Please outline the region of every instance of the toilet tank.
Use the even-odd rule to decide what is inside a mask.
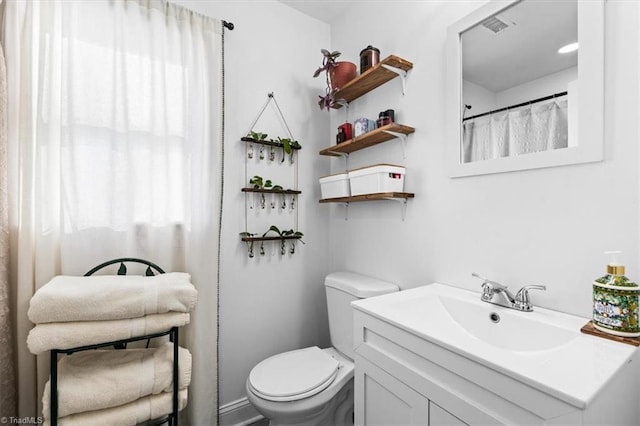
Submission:
[[[349,358],[354,360],[353,339],[353,314],[351,302],[357,300],[399,291],[399,287],[394,284],[374,278],[350,272],[335,272],[326,276],[325,284],[331,343],[333,347]]]

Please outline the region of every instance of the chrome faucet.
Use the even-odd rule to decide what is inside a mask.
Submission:
[[[506,286],[497,282],[482,277],[475,272],[471,275],[482,280],[482,291],[481,300],[490,303],[509,308],[527,312],[533,311],[533,306],[530,300],[528,291],[532,289],[546,290],[546,286],[542,285],[528,285],[521,288],[514,296],[508,291]]]

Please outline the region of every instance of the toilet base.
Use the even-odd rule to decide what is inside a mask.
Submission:
[[[354,400],[354,383],[352,378],[330,402],[322,407],[321,406],[319,411],[310,415],[311,416],[304,419],[297,417],[269,418],[269,426],[342,426],[353,426]]]

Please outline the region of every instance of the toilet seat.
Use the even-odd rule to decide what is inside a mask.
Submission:
[[[312,396],[327,388],[335,379],[341,365],[337,360],[316,346],[275,355],[266,359],[254,367],[249,376],[249,383],[251,391],[261,398],[272,401],[294,401]]]

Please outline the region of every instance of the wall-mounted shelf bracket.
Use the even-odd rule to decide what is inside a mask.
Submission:
[[[406,159],[405,145],[407,140],[407,134],[402,133],[389,130],[384,130],[384,134],[385,133],[389,134],[400,140],[403,158]]]
[[[349,153],[327,150],[329,151],[326,151],[328,155],[330,155],[344,158],[345,162],[345,172],[348,172],[349,168]]]
[[[344,202],[340,203],[335,203],[340,206],[344,206],[344,220],[347,221],[349,221],[348,220],[349,202]]]
[[[402,94],[405,95],[406,91],[406,80],[408,73],[407,71],[400,68],[394,67],[390,65],[386,64],[382,64],[382,67],[388,70],[397,74],[400,78],[402,86]]]
[[[386,197],[385,200],[395,201],[400,203],[401,209],[401,215],[402,221],[405,221],[406,214],[407,198]]]

